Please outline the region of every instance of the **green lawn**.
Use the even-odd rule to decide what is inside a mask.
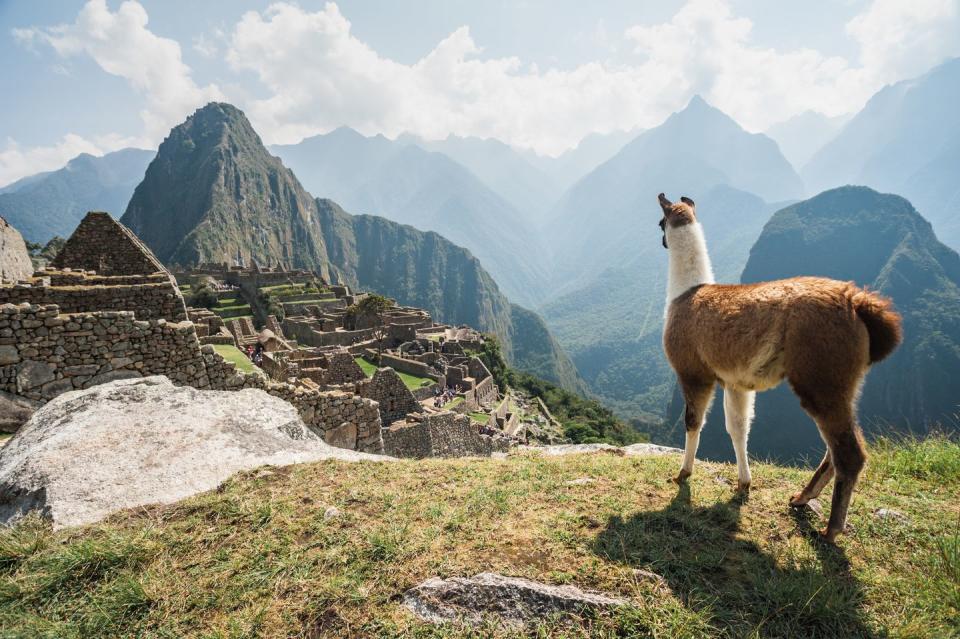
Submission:
[[[235,364],[238,370],[245,373],[251,373],[259,369],[251,362],[249,358],[236,347],[228,344],[214,344],[213,346],[216,352],[222,356],[227,361]]]
[[[473,420],[483,424],[489,423],[490,416],[486,413],[474,412],[470,412],[469,415]]]
[[[960,625],[960,445],[942,441],[875,448],[850,510],[851,531],[831,547],[813,532],[825,522],[811,511],[795,512],[786,505],[790,495],[809,479],[809,471],[756,463],[750,497],[735,494],[736,471],[733,465],[698,462],[688,486],[678,487],[669,480],[679,465],[679,456],[629,457],[601,454],[548,458],[528,453],[501,459],[433,459],[378,463],[321,462],[239,474],[214,490],[173,505],[136,508],[95,526],[54,531],[33,517],[0,532],[0,637],[402,637],[432,639],[462,637],[648,637],[692,639],[711,637],[958,637]],[[546,618],[525,634],[489,625],[471,631],[455,624],[436,627],[421,622],[401,605],[404,591],[430,577],[468,576],[485,571],[586,588],[627,598],[629,606],[568,623]],[[879,507],[898,510],[906,519],[876,517]],[[331,505],[342,513],[331,519],[324,514]],[[821,502],[829,511],[829,488]]]
[[[356,357],[355,360],[362,370],[367,377],[372,377],[377,370],[377,366],[366,359],[362,357]]]

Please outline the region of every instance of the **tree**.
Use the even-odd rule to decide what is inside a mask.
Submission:
[[[385,315],[386,311],[396,305],[395,301],[380,295],[370,294],[346,309],[344,320],[345,325],[348,329],[355,330],[371,327],[373,336],[377,343],[377,363],[379,364],[383,349],[383,342],[389,333]]]

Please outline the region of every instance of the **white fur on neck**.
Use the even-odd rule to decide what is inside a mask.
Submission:
[[[674,228],[667,226],[666,235],[669,253],[669,265],[667,295],[667,307],[676,298],[694,286],[714,283],[714,277],[702,228],[698,222]]]

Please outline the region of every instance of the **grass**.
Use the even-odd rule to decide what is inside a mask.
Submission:
[[[667,479],[676,471],[677,457],[626,458],[603,454],[553,458],[523,455],[501,460],[409,460],[391,464],[324,462],[238,475],[215,490],[174,505],[124,512],[97,526],[55,532],[34,517],[0,533],[0,636],[49,637],[493,637],[514,636],[492,626],[471,632],[455,626],[433,627],[420,623],[403,608],[398,595],[427,577],[466,575],[489,571],[605,591],[630,599],[633,605],[614,614],[591,617],[574,627],[546,620],[530,634],[540,637],[948,637],[960,635],[960,477],[956,472],[957,444],[941,441],[882,445],[876,449],[850,512],[851,532],[835,547],[824,545],[810,530],[822,524],[814,514],[794,514],[785,506],[788,496],[807,478],[809,472],[758,463],[754,470],[754,490],[746,501],[733,495],[734,467],[700,462],[688,488],[679,489]],[[872,512],[879,507],[898,509],[909,521],[879,520]],[[663,582],[642,577],[634,568],[663,575]],[[333,504],[342,516],[325,520],[324,511]]]
[[[429,378],[416,376],[400,371],[396,371],[397,373],[408,389],[415,390],[425,386],[433,385],[435,381]],[[354,359],[367,377],[372,377],[377,370],[377,366],[365,358],[361,356]]]
[[[478,422],[484,424],[488,423],[490,418],[489,414],[478,412],[470,412],[469,415],[473,420]]]
[[[363,357],[356,357],[355,360],[362,370],[367,377],[372,377],[377,370],[377,366]]]
[[[256,371],[257,369],[250,359],[235,346],[227,344],[214,344],[213,347],[217,353],[221,355],[226,361],[235,364],[238,371],[246,373],[251,373]]]

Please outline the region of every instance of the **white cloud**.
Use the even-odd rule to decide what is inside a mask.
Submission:
[[[543,68],[514,57],[488,58],[465,25],[455,30],[418,61],[409,65],[384,57],[352,33],[350,22],[332,1],[315,12],[284,2],[244,14],[229,33],[219,30],[193,39],[193,48],[208,58],[224,54],[238,81],[225,87],[268,143],[293,142],[346,124],[368,134],[411,132],[431,139],[451,134],[495,137],[515,145],[555,155],[575,145],[587,134],[654,126],[698,93],[753,131],[810,109],[832,116],[857,110],[883,84],[918,74],[949,56],[960,55],[958,0],[873,0],[845,28],[860,53],[855,61],[810,49],[782,50],[755,44],[752,20],[734,14],[729,0],[688,0],[669,20],[658,24],[631,26],[618,37],[599,27],[597,34],[618,50],[633,49],[633,56],[585,63],[572,69]],[[181,56],[180,44],[149,31],[147,13],[139,3],[127,0],[113,13],[103,0],[88,0],[73,24],[14,30],[14,39],[29,49],[48,44],[62,57],[89,55],[106,72],[125,78],[143,97],[144,132],[136,141],[139,146],[152,145],[199,105],[224,94],[217,85],[197,86]],[[252,86],[245,72],[252,72],[262,86]],[[52,157],[50,149],[36,157]]]
[[[62,58],[87,54],[107,73],[124,78],[143,97],[145,106],[140,113],[144,126],[142,140],[143,144],[154,144],[194,109],[213,99],[219,99],[223,96],[215,85],[200,87],[192,80],[189,67],[182,62],[180,46],[175,40],[159,37],[147,28],[148,16],[142,5],[134,1],[124,1],[114,13],[110,11],[104,0],[89,0],[79,12],[74,23],[44,28],[14,29],[14,39],[31,47],[38,42],[49,44]]]
[[[0,152],[0,186],[5,186],[25,176],[61,168],[70,160],[82,153],[99,155],[122,148],[137,145],[135,140],[114,135],[106,136],[90,140],[74,134],[68,134],[51,146],[32,147],[24,149],[13,139],[8,138],[4,148]]]
[[[540,70],[515,58],[484,59],[467,26],[457,29],[416,64],[402,64],[382,56],[351,33],[351,26],[334,2],[313,13],[284,2],[243,16],[231,35],[227,58],[234,70],[253,70],[271,95],[245,105],[255,125],[270,142],[289,142],[345,124],[367,133],[395,135],[407,130],[431,139],[453,134],[500,138],[515,145],[555,154],[574,145],[588,133],[655,125],[698,93],[754,131],[809,109],[836,116],[854,110],[885,83],[918,73],[957,51],[956,0],[917,0],[908,6],[895,0],[875,0],[848,25],[848,32],[862,47],[859,64],[810,49],[783,51],[751,43],[752,21],[734,14],[727,0],[689,0],[668,22],[627,28],[623,38],[634,47],[636,58],[632,63],[591,62],[570,70]]]

